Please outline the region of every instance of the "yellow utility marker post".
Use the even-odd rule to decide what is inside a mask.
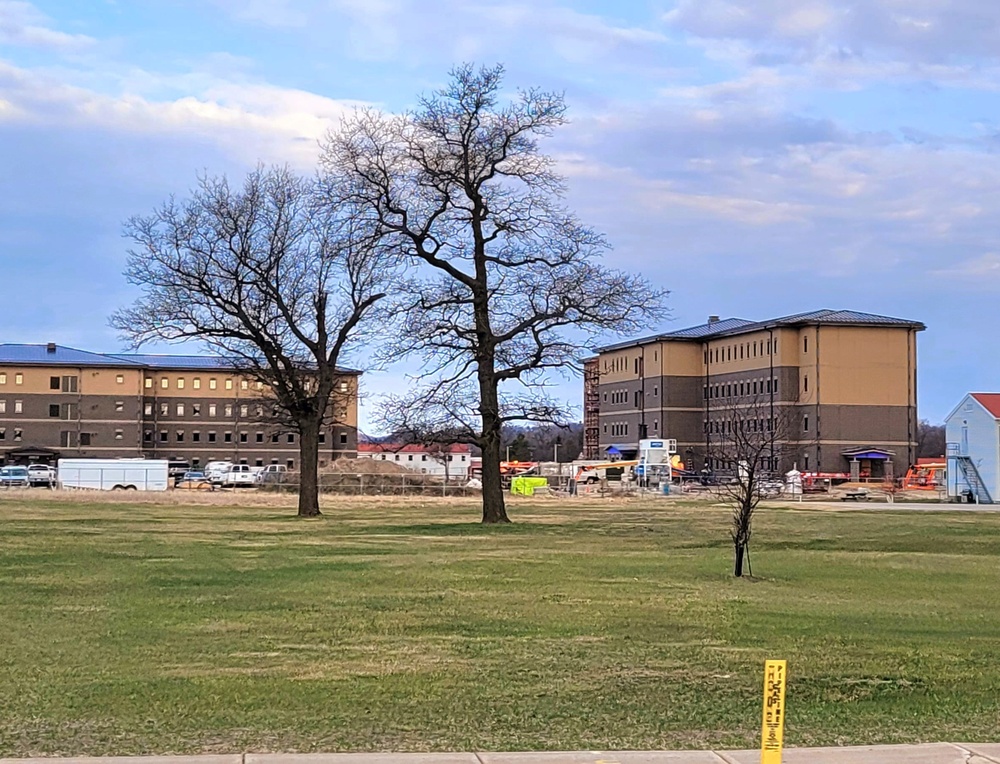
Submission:
[[[781,764],[785,713],[784,709],[786,682],[786,660],[769,661],[765,665],[761,754],[761,764]]]

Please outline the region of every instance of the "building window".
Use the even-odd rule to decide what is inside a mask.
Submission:
[[[201,416],[201,403],[192,403],[192,416]]]
[[[294,433],[288,433],[287,437],[287,441],[290,445],[291,444],[295,442],[295,437]]]
[[[320,432],[318,438],[319,436],[319,443],[321,444],[325,444],[326,442],[326,433],[324,432]]]
[[[232,441],[232,432],[225,432],[224,435],[224,442],[229,443],[233,442]]]
[[[804,336],[803,339],[803,352],[806,353],[808,352],[808,336]]]
[[[216,432],[212,431],[208,431],[208,442],[212,443],[216,442]]]
[[[13,440],[19,442],[22,440],[23,432],[22,428],[15,428],[13,432]]]
[[[116,430],[115,431],[115,440],[123,440],[124,436],[123,431],[124,430],[118,429]]]
[[[148,389],[153,387],[153,379],[148,377],[144,379],[144,387]]]
[[[263,386],[263,382],[259,381],[259,380],[255,382],[255,389],[259,391],[263,390],[264,384]]]
[[[165,431],[160,431],[160,442],[167,442],[168,440],[168,432],[164,430]]]
[[[256,442],[259,443],[263,443],[264,441],[264,434],[261,432],[257,432],[255,438]]]
[[[339,388],[341,392],[347,392],[348,388],[348,383],[345,381],[341,381],[339,384]]]
[[[183,403],[177,403],[176,406],[176,415],[179,417],[184,416],[185,408]]]
[[[804,468],[807,472],[810,468],[809,463],[809,456],[808,454],[804,454]]]
[[[16,374],[15,375],[15,385],[22,385],[23,383],[23,375],[22,373],[18,373]]]
[[[248,441],[248,433],[242,431],[239,435],[239,442],[242,443],[247,443]]]
[[[152,441],[152,431],[148,430],[145,430],[143,434],[143,438],[144,442],[148,442]]]
[[[180,430],[176,431],[176,438],[177,442],[183,442],[184,440],[184,432],[183,430]]]
[[[808,375],[806,375],[805,377],[804,375],[803,386],[804,392],[808,392]]]
[[[124,401],[116,401],[115,406],[115,411],[119,413],[120,413],[124,411]]]
[[[200,389],[201,387],[201,382],[200,378],[197,377],[192,379],[192,385],[193,389]]]
[[[18,414],[23,412],[23,404],[22,400],[14,400],[14,413]]]
[[[225,389],[228,390],[232,390],[233,388],[233,381],[230,377],[225,380]]]
[[[249,412],[248,407],[247,405],[242,405],[240,408],[240,416],[243,417],[247,417]]]
[[[808,433],[809,429],[809,418],[808,414],[804,416],[803,421],[803,431]]]
[[[215,417],[217,414],[217,408],[216,404],[212,403],[213,404],[209,404],[208,410],[209,416]]]
[[[263,465],[263,459],[257,458],[259,459],[255,459],[255,466],[258,467],[262,467]]]
[[[426,462],[427,460],[427,456],[426,454],[422,454],[421,456],[421,460],[422,462]]]
[[[0,373],[0,384],[6,384],[7,382],[7,377],[6,373]]]
[[[56,376],[52,376],[50,379],[50,390],[60,390],[61,384],[60,377]]]
[[[290,470],[294,470],[295,464],[294,460],[292,459],[288,459],[286,463],[286,467]]]
[[[176,385],[177,389],[184,389],[185,385],[185,378],[181,377],[180,377],[176,380]]]
[[[6,400],[0,400],[0,414],[2,414],[6,413]]]
[[[160,416],[169,416],[169,404],[164,402],[160,404]]]
[[[277,433],[273,433],[271,436],[271,442],[274,443],[278,443],[279,439],[279,435]]]
[[[210,378],[209,381],[209,389],[213,390],[217,389],[217,380],[214,378]]]
[[[164,377],[162,377],[160,382],[162,390],[163,389],[167,389],[169,385],[169,383],[168,378]]]
[[[231,418],[233,415],[233,408],[232,404],[226,404],[224,410],[226,418]]]
[[[191,435],[192,442],[200,442],[200,432],[198,431],[193,431]]]
[[[248,381],[244,379],[245,380],[241,380],[240,390],[247,390],[249,386]]]

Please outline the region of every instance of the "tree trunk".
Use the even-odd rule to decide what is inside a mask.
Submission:
[[[315,517],[321,514],[319,507],[318,474],[319,444],[319,436],[320,422],[319,417],[299,421],[300,465],[298,512],[298,517]]]
[[[742,577],[746,546],[741,542],[736,542],[735,547],[735,558],[734,577]]]
[[[501,439],[501,422],[496,381],[492,377],[492,368],[486,370],[480,364],[480,387],[482,423],[483,427],[481,444],[482,454],[482,483],[483,507],[482,524],[506,523],[510,522],[506,512],[500,469]]]

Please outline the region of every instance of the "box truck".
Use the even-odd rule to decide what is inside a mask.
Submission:
[[[70,489],[166,491],[168,487],[168,460],[132,459],[85,459],[67,458],[58,460],[57,482],[60,487]]]

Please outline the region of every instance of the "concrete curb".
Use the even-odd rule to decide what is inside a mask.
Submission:
[[[244,754],[192,756],[79,757],[0,758],[0,764],[759,764],[759,751],[585,751],[581,752],[515,752],[391,753]],[[1000,743],[979,744],[965,743],[933,743],[929,744],[817,748],[789,748],[784,751],[783,764],[1000,764]]]

